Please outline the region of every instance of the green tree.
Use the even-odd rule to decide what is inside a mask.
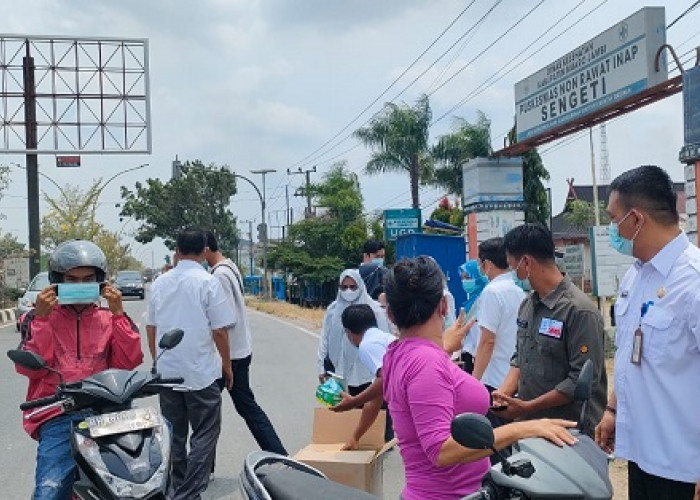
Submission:
[[[57,199],[44,194],[44,198],[51,210],[42,218],[41,228],[42,244],[46,250],[51,251],[62,242],[74,239],[82,239],[92,241],[102,249],[107,261],[107,269],[109,273],[113,274],[133,263],[129,245],[122,244],[120,238],[122,234],[108,230],[103,224],[96,221],[95,214],[99,195],[103,186],[101,180],[95,180],[85,191],[77,186],[67,185],[62,188],[62,193]]]
[[[483,112],[478,112],[477,122],[473,124],[462,118],[456,118],[452,133],[441,136],[436,144],[432,149],[432,155],[436,162],[433,182],[437,185],[445,188],[449,194],[461,196],[463,191],[463,179],[462,170],[465,163],[476,157],[487,157],[492,153],[490,131],[490,121]]]
[[[25,244],[21,243],[17,240],[17,237],[9,233],[5,233],[0,239],[0,260],[11,256],[26,255],[27,251]]]
[[[582,200],[573,200],[568,202],[564,216],[565,221],[581,230],[586,230],[595,224],[595,216],[593,208],[593,203]],[[610,223],[610,219],[605,209],[605,202],[599,202],[599,213],[600,223],[603,225]]]
[[[199,160],[184,163],[181,176],[164,183],[159,179],[148,179],[145,184],[137,182],[133,191],[122,185],[121,196],[125,201],[120,214],[125,217],[132,217],[140,223],[134,238],[141,243],[147,243],[158,237],[163,238],[166,246],[172,250],[175,245],[174,238],[179,230],[189,225],[209,229],[216,234],[223,252],[234,256],[239,237],[235,218],[229,209],[230,199],[237,191],[235,176],[226,166],[205,165]]]
[[[275,262],[278,268],[285,268],[297,276],[320,281],[324,281],[337,278],[341,270],[346,267],[356,267],[360,257],[362,246],[367,238],[367,223],[362,213],[362,197],[356,175],[349,173],[342,162],[333,166],[320,183],[311,185],[310,190],[315,206],[326,208],[326,213],[318,217],[305,219],[292,225],[289,231],[289,239],[270,251],[270,261]]]
[[[423,95],[413,107],[403,104],[386,103],[382,111],[373,118],[368,125],[355,131],[354,135],[365,145],[373,149],[371,157],[365,168],[365,172],[370,175],[392,172],[409,173],[412,204],[414,208],[420,207],[419,194],[419,184],[430,180],[433,166],[428,144],[429,138],[429,128],[432,115],[427,96]]]
[[[73,239],[83,239],[93,241],[99,232],[103,230],[103,226],[95,221],[95,214],[101,187],[101,180],[95,180],[85,191],[79,187],[68,184],[63,187],[61,196],[54,198],[44,193],[44,199],[49,206],[50,210],[42,219],[41,226],[41,241],[44,248],[51,252],[59,244],[65,241]]]
[[[525,222],[538,222],[546,226],[549,222],[550,210],[549,202],[547,192],[542,181],[550,179],[550,175],[546,169],[539,154],[535,148],[530,148],[523,155],[523,184],[525,207]]]

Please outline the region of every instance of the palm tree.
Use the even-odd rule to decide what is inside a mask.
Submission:
[[[464,119],[457,118],[452,133],[441,136],[432,150],[432,155],[440,166],[435,169],[433,182],[437,185],[445,188],[450,194],[461,195],[463,191],[462,170],[464,164],[472,158],[489,156],[492,152],[490,144],[490,120],[480,111],[476,123],[472,124]]]
[[[429,180],[432,169],[432,160],[428,145],[430,124],[432,115],[427,96],[423,95],[413,107],[403,104],[386,103],[382,111],[373,118],[368,125],[355,131],[354,136],[361,140],[364,145],[374,149],[364,171],[370,175],[391,172],[405,172],[409,173],[412,204],[413,208],[420,208],[418,189],[420,182]]]

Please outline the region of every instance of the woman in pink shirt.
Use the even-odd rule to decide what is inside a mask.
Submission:
[[[450,435],[450,423],[456,415],[466,412],[486,414],[490,404],[489,395],[485,387],[454,364],[442,346],[442,327],[447,308],[443,293],[444,276],[435,261],[427,256],[401,260],[387,275],[385,285],[389,318],[396,324],[400,332],[399,339],[391,344],[383,361],[384,394],[390,411],[405,467],[406,485],[402,493],[403,500],[437,500],[458,499],[477,490],[489,467],[490,450],[473,450],[459,445]],[[525,437],[544,437],[561,446],[574,443],[575,439],[565,428],[576,426],[575,422],[547,419],[514,423],[495,429],[495,448],[502,449]]]

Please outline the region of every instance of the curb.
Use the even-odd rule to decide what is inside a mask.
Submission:
[[[1,309],[0,312],[0,323],[4,323],[13,322],[16,320],[16,313],[15,309]]]

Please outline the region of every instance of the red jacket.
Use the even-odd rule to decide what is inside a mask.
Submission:
[[[77,381],[109,368],[132,369],[140,365],[143,359],[139,330],[126,315],[115,316],[109,310],[101,309],[96,305],[87,308],[79,313],[71,307],[57,305],[48,317],[34,317],[30,326],[31,335],[22,348],[43,356],[48,366],[60,372],[63,376],[66,383]],[[28,370],[16,365],[17,372],[29,378],[27,400],[54,395],[59,381],[58,376],[46,370]],[[24,429],[37,440],[39,427],[48,420],[62,413],[58,407],[37,414],[29,419],[23,419]],[[34,410],[28,410],[25,415]]]

